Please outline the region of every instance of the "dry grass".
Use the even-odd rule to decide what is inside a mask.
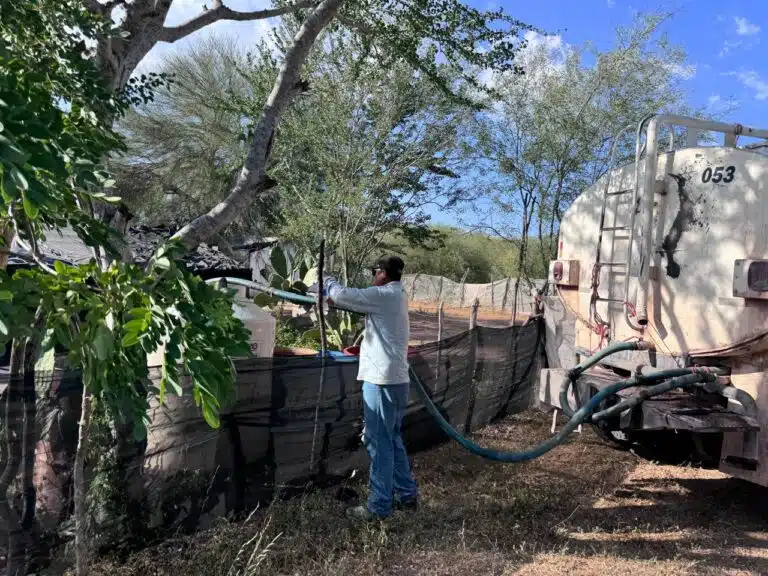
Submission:
[[[711,471],[653,465],[626,452],[615,451],[601,443],[588,429],[583,434],[534,462],[517,465],[492,464],[468,454],[453,443],[414,457],[414,469],[422,491],[422,508],[415,514],[400,514],[383,523],[368,524],[344,519],[344,504],[334,499],[334,491],[313,493],[257,511],[247,522],[221,525],[191,538],[174,539],[132,557],[126,562],[104,562],[94,573],[121,576],[179,575],[223,576],[230,572],[241,549],[241,559],[255,552],[260,564],[249,575],[492,575],[529,576],[630,574],[634,575],[753,575],[768,573],[768,536],[764,490]],[[477,435],[482,444],[511,449],[528,446],[550,435],[548,417],[531,410],[484,429]],[[354,484],[364,494],[365,486]]]

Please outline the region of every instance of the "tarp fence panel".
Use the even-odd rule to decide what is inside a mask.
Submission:
[[[339,477],[368,463],[360,438],[362,430],[362,395],[355,360],[327,360],[311,357],[279,357],[237,361],[236,399],[222,414],[221,428],[212,431],[200,415],[189,392],[181,398],[169,395],[165,407],[151,402],[149,434],[138,459],[127,466],[140,468],[148,509],[167,509],[169,478],[190,475],[200,478],[206,504],[195,512],[199,515],[211,510],[222,513],[272,498],[280,487],[300,485],[310,479]],[[526,324],[504,328],[477,326],[475,363],[471,366],[473,333],[468,330],[415,348],[408,360],[445,416],[461,432],[467,420],[474,431],[504,414],[522,411],[528,407],[536,374],[535,364],[541,350],[544,326],[539,317]],[[38,516],[49,529],[62,520],[71,494],[72,433],[65,439],[50,436],[55,426],[40,431],[35,479],[38,495]],[[75,372],[36,373],[41,410],[50,421],[63,422],[73,418],[82,386]],[[412,390],[403,426],[404,440],[411,453],[429,449],[447,439]],[[153,514],[150,522],[162,525],[178,523],[181,512],[170,514]],[[475,386],[476,398],[470,415],[470,392]]]

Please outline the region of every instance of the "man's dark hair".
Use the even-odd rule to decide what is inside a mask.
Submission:
[[[400,281],[402,276],[403,270],[405,265],[402,259],[397,256],[384,256],[377,261],[376,266],[386,272],[388,278],[392,281]]]

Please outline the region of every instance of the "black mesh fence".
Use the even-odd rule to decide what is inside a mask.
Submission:
[[[151,405],[148,439],[140,443],[123,438],[122,457],[113,459],[114,473],[127,487],[123,498],[136,501],[134,513],[142,515],[142,524],[159,531],[198,526],[206,516],[212,518],[243,510],[308,482],[332,482],[349,474],[352,469],[367,468],[367,457],[362,447],[362,395],[356,358],[338,356],[324,360],[316,357],[282,357],[237,361],[236,401],[223,412],[221,427],[215,431],[205,423],[189,392],[182,397],[168,396],[164,406]],[[542,343],[543,327],[539,318],[524,325],[504,328],[481,327],[413,348],[408,360],[449,422],[460,431],[474,430],[505,414],[521,411],[529,406]],[[81,384],[77,374],[57,369],[54,373],[36,374],[39,424],[34,478],[37,497],[36,516],[41,532],[55,531],[70,520],[72,507],[72,468],[77,440]],[[428,449],[447,439],[413,392],[404,423],[404,439],[410,453]],[[8,499],[13,506],[21,506],[20,493],[11,491]]]

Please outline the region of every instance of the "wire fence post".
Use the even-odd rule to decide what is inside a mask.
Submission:
[[[469,324],[470,336],[470,349],[468,367],[469,367],[470,393],[465,420],[464,430],[465,434],[470,433],[475,403],[476,403],[477,391],[476,368],[477,347],[478,343],[477,332],[477,319],[479,304],[479,299],[476,298],[472,304]]]
[[[508,299],[508,294],[510,282],[510,278],[509,275],[506,279],[504,294],[502,299],[502,303],[501,308],[503,311],[506,307]]]
[[[464,300],[465,294],[465,283],[469,272],[469,268],[467,268],[463,276],[462,277],[460,285],[460,295],[459,308],[463,307]]]
[[[322,240],[320,245],[317,272],[318,282],[318,292],[316,304],[321,340],[321,360],[320,379],[316,404],[309,470],[311,475],[316,471],[315,456],[320,403],[322,399],[324,386],[326,360],[327,340],[323,306],[324,286],[323,272],[324,264],[324,258],[325,240]]]
[[[441,367],[442,345],[443,333],[444,311],[444,302],[440,301],[438,312],[437,344],[435,375],[435,383],[433,391],[436,393],[439,386]]]

